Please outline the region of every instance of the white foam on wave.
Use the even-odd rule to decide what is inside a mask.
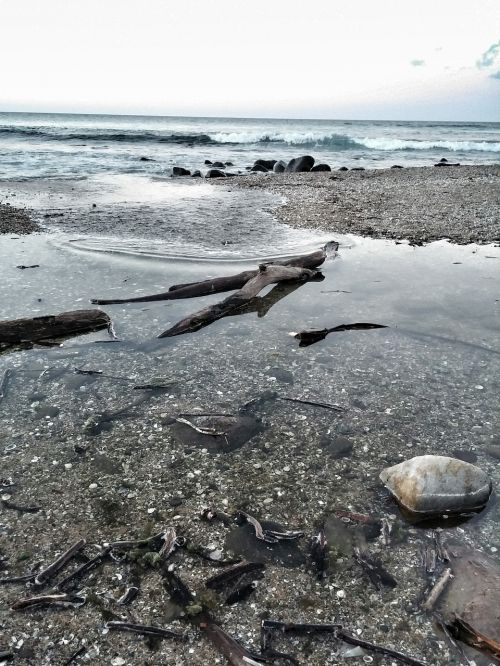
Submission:
[[[489,152],[500,152],[500,142],[474,141],[458,141],[436,140],[410,140],[390,138],[354,138],[355,142],[371,149],[386,151],[403,150],[426,150],[439,149],[443,150],[468,152],[472,151]]]
[[[358,137],[340,133],[310,132],[277,132],[265,133],[257,131],[249,132],[239,132],[221,132],[210,134],[210,138],[218,143],[237,144],[250,144],[279,142],[290,146],[297,145],[321,146],[341,149],[364,148],[383,151],[412,150],[430,150],[437,149],[458,152],[469,152],[473,151],[486,152],[500,152],[500,142],[489,141],[447,140],[436,139],[432,140],[426,140],[406,139],[390,137]]]

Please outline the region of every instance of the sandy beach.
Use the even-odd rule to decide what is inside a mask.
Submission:
[[[0,183],[0,191],[28,207],[0,206],[0,261],[3,267],[1,300],[8,317],[31,316],[88,307],[91,297],[135,296],[166,290],[170,285],[255,268],[256,257],[172,256],[168,231],[182,210],[202,220],[185,238],[186,247],[198,241],[209,210],[213,210],[208,232],[224,252],[243,236],[254,249],[303,246],[313,250],[328,238],[340,241],[339,254],[322,265],[323,280],[265,296],[246,314],[228,317],[196,333],[158,341],[157,335],[186,315],[221,299],[217,294],[189,300],[102,306],[112,319],[120,341],[110,342],[106,331],[64,341],[61,346],[14,350],[0,355],[1,465],[0,580],[38,573],[75,542],[87,540],[79,555],[45,587],[22,581],[1,584],[1,641],[21,666],[63,664],[81,649],[80,664],[201,666],[224,663],[224,658],[188,620],[189,613],[172,603],[158,565],[157,549],[152,542],[113,554],[68,588],[86,601],[81,607],[16,611],[10,608],[18,600],[47,591],[113,541],[144,540],[172,526],[186,541],[167,561],[196,595],[192,606],[202,602],[228,633],[256,652],[262,619],[301,622],[339,622],[356,637],[409,654],[429,666],[449,666],[463,662],[420,606],[433,580],[422,565],[422,553],[439,539],[454,551],[466,547],[480,550],[498,562],[500,513],[496,496],[482,513],[456,527],[444,521],[428,530],[409,524],[379,480],[380,469],[413,456],[433,453],[474,461],[498,485],[500,351],[498,347],[499,199],[500,166],[250,176],[188,185],[189,208],[167,198],[144,207],[96,181],[31,183]],[[331,640],[287,636],[276,639],[276,649],[293,654],[306,666],[362,662],[391,666],[395,660]],[[248,598],[231,605],[204,583],[226,563],[242,557],[265,563],[267,569]],[[284,530],[303,531],[303,537],[274,545],[255,539],[250,525],[202,520],[206,507],[231,515],[241,509]],[[302,349],[290,332],[351,322],[375,321],[389,328],[333,334],[317,344]],[[186,638],[156,641],[109,630],[108,621],[126,621],[171,628]],[[377,589],[353,554],[353,546],[365,548],[397,582]],[[310,555],[311,540],[325,523],[329,533],[328,575],[320,577]],[[228,422],[202,420],[205,413],[222,414],[239,428],[237,437],[213,435]],[[140,591],[130,606],[118,601],[133,586]],[[478,666],[487,666],[488,658],[466,648]],[[153,187],[166,189],[172,182],[156,181]]]

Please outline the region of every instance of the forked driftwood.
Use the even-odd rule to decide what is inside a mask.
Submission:
[[[248,270],[234,275],[210,279],[198,282],[180,284],[171,286],[167,292],[143,296],[120,299],[91,299],[93,304],[118,304],[140,302],[147,302],[163,300],[174,300],[202,296],[240,289],[250,280],[258,274],[260,270]],[[275,260],[265,263],[277,266],[284,266],[313,269],[321,265],[330,253],[335,252],[338,248],[338,243],[332,241],[319,250],[312,253],[283,260]]]
[[[0,321],[0,345],[13,345],[27,342],[31,343],[79,335],[106,328],[110,329],[111,319],[104,311],[93,309],[95,310],[78,310],[59,314],[28,318]]]
[[[198,330],[228,315],[233,314],[246,306],[268,285],[289,281],[304,282],[311,279],[316,273],[310,269],[287,266],[269,265],[263,264],[256,275],[246,282],[242,288],[222,301],[213,305],[208,306],[201,310],[185,318],[161,334],[159,338],[171,337]]]

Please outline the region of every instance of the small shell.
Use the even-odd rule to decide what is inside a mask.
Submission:
[[[487,502],[492,489],[491,481],[485,472],[472,464],[453,458],[442,456],[426,455],[416,457],[385,469],[380,473],[380,478],[401,505],[413,513],[429,515],[429,516],[450,513],[454,514],[481,509]]]

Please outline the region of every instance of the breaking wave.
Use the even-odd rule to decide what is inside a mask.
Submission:
[[[257,131],[247,131],[204,133],[170,133],[160,130],[149,131],[134,130],[111,131],[104,129],[100,130],[95,128],[73,130],[57,127],[0,126],[0,136],[8,136],[52,141],[128,143],[155,143],[176,144],[188,146],[209,145],[254,145],[277,144],[307,148],[326,148],[340,150],[365,149],[379,151],[414,151],[438,149],[442,151],[463,152],[500,152],[500,141],[434,140],[401,139],[386,137],[357,137],[339,133],[305,132],[279,132],[263,134]]]

